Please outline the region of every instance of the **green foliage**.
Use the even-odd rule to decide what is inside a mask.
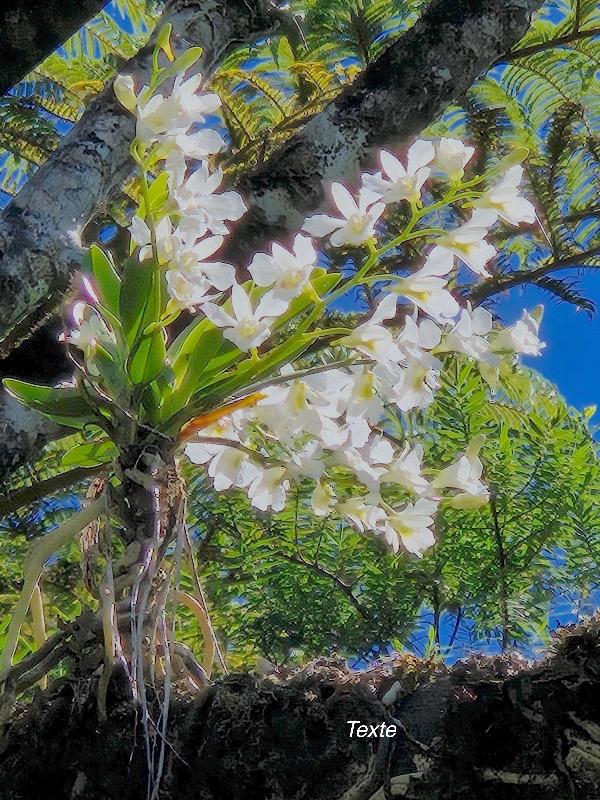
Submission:
[[[232,659],[232,666],[252,664],[259,652],[279,664],[334,650],[356,657],[366,657],[374,645],[416,648],[414,627],[427,621],[443,655],[460,655],[462,647],[483,638],[521,645],[547,635],[550,600],[561,593],[588,591],[600,545],[600,516],[596,505],[600,484],[600,466],[585,417],[569,409],[553,387],[525,369],[517,368],[504,374],[500,391],[493,393],[469,361],[443,372],[443,387],[430,410],[389,421],[385,428],[396,437],[410,436],[425,444],[427,463],[443,465],[453,462],[476,435],[486,435],[481,455],[494,503],[472,512],[445,507],[437,521],[438,544],[420,560],[407,554],[392,555],[380,540],[331,519],[317,519],[311,511],[307,492],[300,490],[284,512],[275,516],[252,511],[242,495],[231,491],[216,497],[190,469],[191,509],[201,579],[212,602],[211,618]],[[441,623],[446,617],[458,622],[452,640],[441,639]],[[566,553],[562,563],[556,552]]]
[[[119,313],[120,301],[121,280],[110,254],[93,244],[90,249],[90,259],[92,272],[96,289],[99,293],[99,298],[102,305],[110,312],[114,315]]]
[[[54,388],[36,385],[13,379],[4,379],[3,384],[10,394],[40,413],[58,423],[72,427],[81,428],[96,421],[96,417],[92,406],[87,402],[79,391],[73,388]]]

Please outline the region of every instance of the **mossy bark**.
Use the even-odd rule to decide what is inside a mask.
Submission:
[[[600,796],[600,643],[597,626],[575,630],[562,642],[553,658],[531,669],[514,657],[474,659],[451,670],[422,665],[415,680],[415,664],[397,666],[394,676],[406,686],[405,695],[389,710],[381,704],[375,691],[383,673],[364,676],[349,673],[339,660],[323,660],[284,680],[232,674],[194,696],[173,695],[167,763],[160,794],[162,800],[364,800],[396,796],[425,800],[594,800]],[[36,699],[12,724],[5,737],[0,756],[0,797],[4,800],[139,800],[147,795],[146,755],[135,709],[127,697],[127,686],[116,673],[109,686],[107,723],[99,724],[94,699],[96,677],[66,678]],[[403,723],[378,771],[373,769],[376,748],[385,740],[350,737],[348,719],[371,725],[392,717]]]

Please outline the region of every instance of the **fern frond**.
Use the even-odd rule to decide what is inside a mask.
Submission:
[[[577,288],[576,283],[576,279],[557,278],[549,276],[545,276],[536,280],[536,285],[540,288],[550,293],[556,300],[574,305],[583,310],[591,317],[595,316],[596,306],[594,302],[582,294]]]

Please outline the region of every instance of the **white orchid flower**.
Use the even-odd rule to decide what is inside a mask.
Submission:
[[[204,122],[206,114],[212,113],[220,107],[221,103],[220,99],[216,94],[210,93],[199,95],[197,92],[202,82],[202,75],[199,73],[184,81],[183,74],[177,76],[171,93],[165,98],[160,92],[149,97],[145,86],[137,97],[137,117],[136,138],[144,144],[149,144],[165,134],[170,135],[185,132],[194,122]]]
[[[417,444],[413,449],[407,441],[401,453],[390,465],[382,478],[382,482],[388,482],[398,484],[418,494],[425,494],[429,488],[429,484],[427,480],[421,473],[424,450],[422,444]]]
[[[223,336],[234,343],[240,350],[246,351],[259,346],[271,336],[270,323],[287,309],[287,304],[274,298],[270,292],[263,296],[255,310],[253,310],[250,300],[243,287],[235,282],[232,287],[231,301],[233,314],[227,313],[222,307],[210,302],[203,304],[202,310],[209,319],[217,326],[224,329]]]
[[[408,364],[418,364],[427,368],[441,369],[443,365],[441,361],[433,356],[430,351],[434,350],[439,345],[442,335],[442,331],[432,320],[422,319],[417,323],[413,317],[407,316],[402,331],[396,336],[395,341]]]
[[[227,145],[218,132],[210,128],[204,128],[198,131],[191,132],[187,131],[178,133],[173,136],[166,136],[161,139],[161,157],[167,157],[170,153],[179,154],[190,159],[201,161],[219,152]]]
[[[164,264],[169,262],[172,258],[174,245],[172,228],[170,218],[164,215],[154,226],[157,252],[159,263]],[[129,228],[130,234],[132,239],[139,248],[138,258],[141,262],[152,257],[153,253],[151,232],[149,226],[143,219],[134,214]]]
[[[334,202],[343,217],[338,218],[323,214],[314,215],[306,219],[301,229],[313,236],[320,237],[330,236],[330,242],[332,246],[339,247],[346,244],[359,245],[375,237],[375,226],[385,209],[385,204],[380,201],[380,195],[364,188],[359,191],[358,204],[344,184],[333,182],[331,191]]]
[[[393,291],[408,298],[419,308],[438,321],[446,321],[454,318],[459,313],[459,306],[456,300],[446,288],[448,281],[445,277],[454,267],[454,257],[452,253],[441,247],[434,247],[428,255],[424,265],[416,272],[398,281],[391,287]]]
[[[335,494],[331,486],[327,482],[318,481],[316,486],[311,495],[311,508],[317,517],[323,517],[329,515],[336,503],[336,499]]]
[[[314,389],[307,380],[297,379],[292,381],[286,386],[278,385],[265,388],[262,392],[265,396],[256,404],[255,411],[258,418],[270,422],[270,426],[277,430],[281,436],[284,431],[293,438],[308,433],[319,437],[326,435],[327,421],[340,416],[340,410],[319,392]]]
[[[382,202],[388,204],[406,200],[416,205],[421,199],[421,189],[432,171],[427,165],[433,160],[435,153],[434,146],[430,141],[418,140],[407,150],[407,161],[406,168],[396,156],[385,150],[380,150],[380,161],[382,166],[384,178],[381,171],[374,175],[363,174],[363,185],[368,189],[380,194]]]
[[[431,527],[434,523],[434,517],[438,507],[438,503],[421,497],[413,504],[407,504],[404,509],[397,511],[392,515],[388,516],[385,529],[386,538],[396,553],[399,548],[399,540],[407,551],[419,557],[423,557],[423,551],[428,549],[435,544],[435,537]]]
[[[371,369],[364,367],[352,374],[344,395],[344,404],[346,408],[346,419],[349,421],[357,419],[365,419],[369,424],[374,424],[381,420],[385,411],[383,401],[378,391],[381,381]]]
[[[492,328],[493,317],[486,309],[479,307],[472,311],[470,307],[462,310],[459,320],[450,331],[445,334],[442,341],[434,350],[438,353],[444,353],[448,352],[461,353],[480,361],[484,360],[492,366],[498,366],[499,358],[491,353],[487,337]]]
[[[452,182],[457,182],[461,180],[464,175],[465,167],[472,158],[475,152],[475,147],[465,146],[461,140],[442,137],[436,145],[436,164],[440,170],[446,173]]]
[[[219,419],[202,430],[196,432],[195,437],[206,437],[214,439],[221,438],[225,440],[248,444],[247,440],[244,435],[244,430],[248,421],[254,413],[249,409],[238,409],[233,412]],[[205,464],[224,449],[228,444],[210,443],[195,441],[193,437],[185,448],[185,453],[194,464]]]
[[[248,454],[234,447],[223,447],[211,460],[207,470],[208,474],[213,480],[213,486],[216,491],[223,491],[232,487],[243,488],[248,487],[261,473],[260,468],[253,462]]]
[[[402,355],[394,341],[391,331],[379,324],[384,320],[393,318],[396,313],[397,296],[390,292],[380,300],[373,314],[366,322],[359,325],[349,334],[340,339],[339,343],[347,347],[351,347],[381,363],[396,363],[402,359]]]
[[[173,248],[172,261],[173,267],[185,274],[188,280],[192,283],[198,282],[202,284],[206,281],[218,291],[223,291],[232,287],[235,282],[235,269],[232,265],[217,261],[206,261],[221,248],[224,239],[221,235],[209,237],[196,241],[197,233],[194,220],[187,218],[182,221],[174,233],[172,239]]]
[[[299,295],[308,284],[317,259],[317,254],[311,239],[299,234],[295,237],[292,253],[276,242],[272,244],[272,255],[257,252],[248,268],[256,286],[273,286],[273,297],[288,301]]]
[[[290,478],[297,480],[300,478],[307,477],[315,481],[320,481],[325,469],[323,444],[317,439],[312,439],[302,444],[297,444],[291,451],[289,455],[289,461],[287,464],[287,473]]]
[[[485,240],[488,230],[497,221],[497,214],[489,209],[476,209],[473,213],[471,219],[458,228],[446,234],[435,240],[435,245],[448,250],[458,256],[463,263],[476,274],[482,277],[492,277],[485,265],[497,254],[494,246]]]
[[[492,211],[499,218],[511,224],[516,226],[523,222],[534,223],[536,219],[536,213],[535,208],[531,202],[519,194],[519,188],[523,175],[523,166],[519,164],[508,169],[498,184],[489,188],[478,198],[472,201],[472,207]]]
[[[284,478],[286,471],[285,467],[280,466],[276,466],[266,469],[261,469],[251,482],[247,489],[249,498],[252,505],[260,510],[265,511],[270,508],[275,512],[281,511],[285,508],[286,494],[290,486],[289,480]]]
[[[388,441],[379,437],[373,437],[360,450],[355,447],[343,447],[336,451],[332,457],[333,463],[339,464],[351,470],[361,482],[374,491],[382,476],[387,470],[387,466],[393,458],[394,453],[393,448]]]
[[[439,376],[439,370],[431,367],[423,366],[417,363],[409,365],[402,369],[400,381],[393,387],[394,396],[393,400],[401,411],[408,411],[418,408],[424,409],[432,403],[434,399],[435,391],[440,387]]]
[[[93,307],[79,301],[72,308],[72,317],[78,328],[71,331],[65,339],[83,351],[86,359],[92,358],[96,347],[117,344],[117,339],[113,331],[109,330],[101,317]],[[91,368],[95,375],[99,375],[98,369]],[[89,369],[92,364],[87,364]]]
[[[483,464],[478,454],[483,443],[483,436],[479,436],[471,442],[465,454],[456,462],[441,470],[431,483],[434,488],[454,488],[474,498],[480,498],[480,504],[484,504],[489,498],[489,489],[482,483],[481,478],[483,471]]]
[[[531,313],[524,311],[522,319],[513,325],[498,332],[490,339],[490,346],[493,352],[508,351],[536,357],[546,345],[540,341],[538,335],[543,307],[539,307]]]
[[[230,230],[224,225],[224,221],[237,221],[248,210],[239,193],[233,191],[227,191],[219,194],[215,194],[221,184],[223,177],[222,169],[218,169],[211,173],[206,164],[202,164],[186,179],[172,172],[171,187],[171,195],[182,215],[195,218],[197,228],[197,237],[202,237],[209,231],[214,234],[227,234]],[[169,158],[165,167],[169,169]]]
[[[178,308],[185,309],[190,309],[214,297],[214,287],[206,278],[202,277],[197,278],[192,281],[186,274],[176,270],[167,270],[165,274],[167,285],[167,289],[169,296]]]
[[[379,506],[381,499],[376,492],[370,493],[362,497],[351,498],[339,503],[337,507],[340,513],[356,527],[360,532],[371,531],[382,532],[384,524],[387,519],[387,514],[383,508]]]

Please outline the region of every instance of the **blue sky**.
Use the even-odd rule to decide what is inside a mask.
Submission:
[[[580,410],[588,406],[600,405],[600,318],[596,316],[590,320],[586,313],[569,304],[556,302],[546,293],[533,286],[522,289],[514,289],[505,297],[496,302],[494,309],[504,323],[514,322],[520,315],[523,309],[531,309],[539,303],[544,304],[544,314],[539,337],[547,344],[542,355],[535,358],[525,358],[524,363],[540,372],[543,376],[556,385],[569,404]],[[592,273],[581,279],[580,286],[586,296],[594,301],[600,311],[600,276]]]

